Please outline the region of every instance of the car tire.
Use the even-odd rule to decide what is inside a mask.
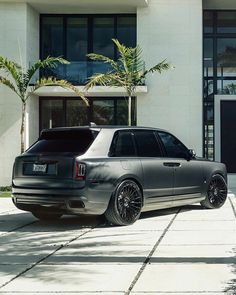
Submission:
[[[53,221],[59,219],[60,219],[63,214],[58,212],[46,212],[38,211],[34,211],[32,212],[31,212],[33,216],[42,221]]]
[[[142,192],[140,188],[137,183],[132,180],[123,180],[117,187],[113,193],[111,198],[107,209],[105,213],[105,216],[108,221],[109,222],[115,225],[129,225],[135,222],[139,217],[141,213],[142,205]]]
[[[221,175],[217,174],[212,176],[208,186],[206,199],[202,201],[201,204],[203,208],[211,209],[220,208],[225,203],[227,196],[227,185],[225,180]]]

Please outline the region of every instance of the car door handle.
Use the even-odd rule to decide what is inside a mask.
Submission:
[[[179,167],[182,165],[180,163],[176,162],[164,162],[163,165],[169,167]]]

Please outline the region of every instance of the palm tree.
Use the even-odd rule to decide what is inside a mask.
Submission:
[[[84,95],[74,86],[70,83],[65,80],[58,80],[52,77],[39,79],[32,87],[30,84],[32,79],[34,75],[39,69],[46,68],[55,68],[58,63],[65,64],[70,63],[64,59],[60,57],[47,57],[46,59],[37,61],[26,70],[21,66],[15,62],[7,59],[7,58],[0,56],[0,73],[3,75],[0,75],[0,83],[6,86],[14,92],[21,100],[22,105],[21,120],[21,127],[20,131],[21,139],[21,153],[23,153],[25,149],[25,126],[26,104],[29,96],[42,86],[59,86],[69,90],[73,91],[82,98],[84,102],[88,105],[88,101]]]
[[[108,64],[112,68],[105,73],[97,73],[91,76],[86,84],[85,89],[88,90],[93,87],[97,85],[107,86],[122,87],[124,88],[128,97],[128,125],[131,126],[131,100],[135,92],[136,86],[140,85],[144,85],[146,76],[150,73],[158,72],[160,73],[164,70],[170,69],[171,65],[165,60],[164,60],[157,64],[153,67],[147,70],[144,69],[144,62],[141,57],[142,53],[140,46],[132,47],[127,47],[119,42],[117,39],[112,39],[117,49],[119,56],[117,61],[105,56],[95,53],[91,53],[87,55],[90,59],[103,62]]]

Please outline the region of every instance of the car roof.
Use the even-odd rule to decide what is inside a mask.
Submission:
[[[166,133],[166,130],[158,128],[153,127],[135,126],[129,126],[119,125],[121,126],[115,125],[93,125],[91,126],[82,126],[64,127],[59,127],[47,129],[42,130],[42,132],[62,131],[67,131],[72,130],[70,131],[81,130],[88,130],[88,129],[96,131],[96,130],[99,131],[102,129],[108,129],[116,131],[119,130],[131,130],[129,129],[136,130],[134,129],[138,130],[142,129],[143,130],[150,130],[165,131]]]

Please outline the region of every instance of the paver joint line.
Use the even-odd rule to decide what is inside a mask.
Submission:
[[[8,281],[1,285],[0,284],[0,289],[1,289],[10,283],[24,274],[42,262],[54,254],[58,251],[67,246],[74,241],[78,239],[82,236],[83,236],[88,233],[92,231],[98,224],[96,225],[87,231],[84,232],[80,234],[80,235],[73,238],[67,242],[61,245],[56,249],[52,252],[39,260],[36,262],[32,264],[24,270]],[[1,290],[0,292],[1,294]]]
[[[38,222],[39,221],[34,221],[29,223],[28,223],[24,225],[14,228],[5,233],[1,234],[0,233],[0,237],[5,236],[15,231],[23,228]]]
[[[181,210],[181,207],[175,214],[174,216],[168,224],[166,228],[164,230],[162,234],[155,244],[145,260],[142,265],[140,269],[134,279],[131,283],[129,288],[125,293],[124,295],[129,295],[143,272],[150,261],[153,254],[156,250],[158,246],[161,242],[164,237],[171,226],[176,218],[178,214]]]

